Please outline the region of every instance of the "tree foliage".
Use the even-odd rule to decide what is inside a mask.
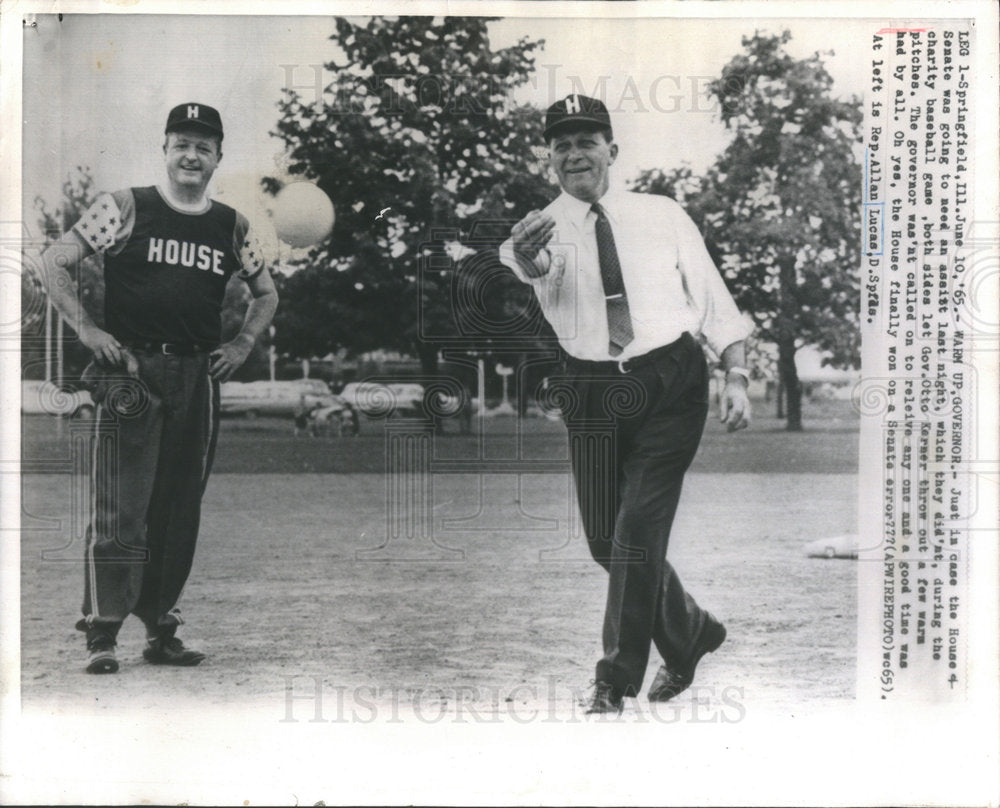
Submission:
[[[859,98],[840,100],[832,96],[832,80],[818,54],[797,60],[784,51],[791,34],[757,34],[743,39],[743,52],[732,59],[708,88],[721,109],[721,120],[734,137],[705,175],[696,177],[688,168],[644,171],[635,184],[635,189],[674,196],[702,228],[709,249],[742,310],[753,314],[760,339],[777,343],[779,375],[788,395],[788,429],[801,429],[801,389],[793,361],[796,349],[810,343],[829,353],[828,362],[838,367],[859,367],[859,292],[861,168],[854,149],[860,141],[861,109]]]
[[[330,239],[316,247],[280,285],[282,304],[276,319],[278,346],[298,356],[321,355],[346,347],[353,352],[385,347],[419,355],[428,371],[435,366],[438,338],[464,335],[456,310],[456,288],[462,283],[455,269],[460,258],[506,237],[512,222],[530,208],[545,205],[551,193],[542,158],[531,146],[542,142],[540,112],[511,103],[511,92],[529,80],[533,70],[533,51],[542,43],[522,40],[510,48],[495,50],[489,44],[486,18],[374,17],[362,23],[338,17],[332,40],[341,54],[324,66],[333,79],[318,100],[289,90],[281,103],[276,133],[285,143],[289,157],[288,172],[315,181],[333,200],[338,216]],[[497,283],[500,296],[521,295],[523,291]],[[273,192],[280,183],[271,178],[264,183]]]
[[[37,254],[33,254],[23,263],[28,271],[22,272],[22,371],[26,377],[43,378],[45,374],[45,317],[46,299]],[[62,183],[62,198],[55,207],[39,196],[34,199],[34,206],[42,237],[43,249],[58,239],[62,234],[70,229],[95,200],[97,193],[89,167],[79,166]],[[103,256],[94,253],[82,261],[74,278],[83,307],[98,325],[103,325],[104,280],[103,273]],[[90,359],[90,354],[68,329],[64,332],[63,377],[68,378],[78,377]],[[53,312],[52,335],[55,340],[57,313]]]

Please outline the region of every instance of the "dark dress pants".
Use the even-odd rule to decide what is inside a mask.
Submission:
[[[596,680],[610,683],[622,694],[635,695],[641,689],[652,642],[667,663],[682,664],[690,655],[706,614],[684,589],[674,568],[665,557],[685,472],[696,454],[708,411],[708,372],[701,346],[686,332],[679,340],[654,352],[653,357],[624,374],[615,363],[592,363],[569,359],[566,366],[573,402],[564,415],[568,429],[573,472],[582,520],[592,557],[610,573],[603,631],[604,655],[596,667]]]

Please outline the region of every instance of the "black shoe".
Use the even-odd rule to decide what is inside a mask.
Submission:
[[[115,650],[116,644],[115,640],[109,635],[100,635],[88,641],[87,647],[89,652],[86,672],[90,674],[103,674],[116,673],[119,669],[119,664],[116,658]]]
[[[660,667],[650,687],[648,699],[655,702],[666,701],[674,698],[688,688],[693,682],[695,670],[702,657],[707,653],[714,652],[725,640],[727,633],[724,625],[707,614],[705,623],[696,641],[692,657],[686,668],[679,670],[671,669],[665,664]]]
[[[609,682],[597,681],[594,685],[594,692],[585,713],[586,715],[612,713],[617,715],[623,712],[623,697]]]
[[[182,641],[176,637],[159,638],[149,639],[143,653],[143,658],[149,663],[159,665],[185,666],[195,666],[205,659],[205,654],[185,647]]]

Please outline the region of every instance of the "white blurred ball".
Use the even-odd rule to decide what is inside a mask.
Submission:
[[[328,237],[334,224],[335,216],[333,204],[325,192],[311,182],[300,181],[287,184],[281,189],[275,198],[272,213],[275,230],[279,239],[293,247],[300,248],[313,245]]]
[[[534,264],[540,275],[544,275],[548,272],[552,262],[551,254],[548,249],[543,247],[539,251],[534,260]]]

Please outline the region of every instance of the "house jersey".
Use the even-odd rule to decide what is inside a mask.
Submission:
[[[222,305],[227,284],[233,273],[247,281],[265,268],[263,255],[246,217],[227,205],[212,200],[202,213],[188,213],[171,206],[155,185],[100,194],[74,228],[93,250],[104,253],[105,303],[105,329],[126,345],[142,343],[188,343],[210,348],[220,343]]]

